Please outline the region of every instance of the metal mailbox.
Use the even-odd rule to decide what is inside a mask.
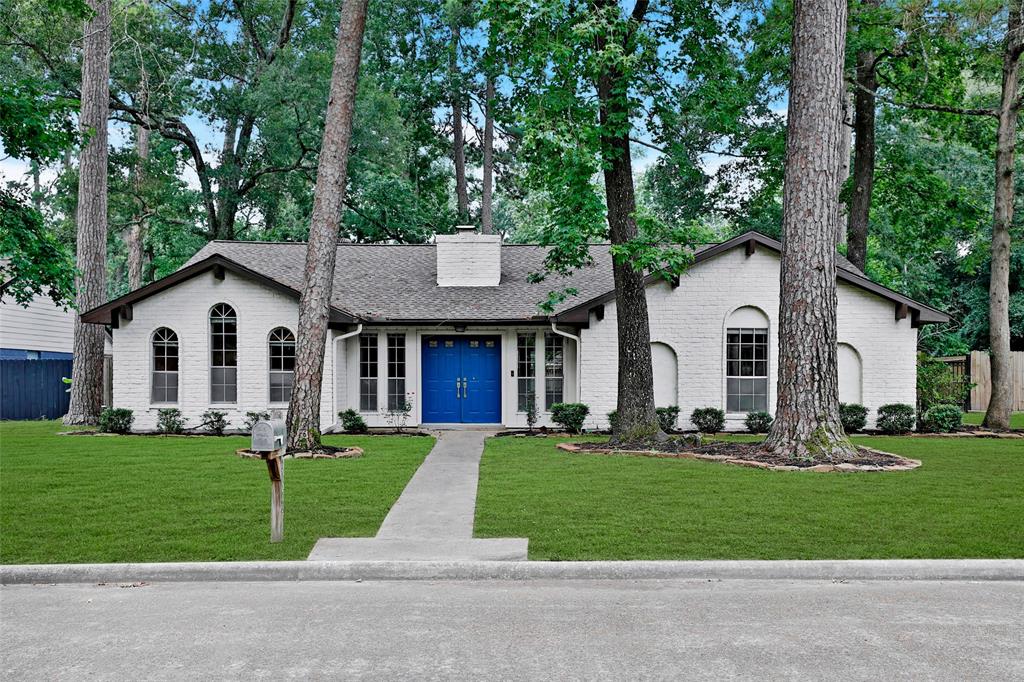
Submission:
[[[273,419],[269,420],[260,420],[253,426],[251,434],[251,451],[256,452],[268,452],[280,450],[285,447],[287,438],[285,421],[281,419]]]

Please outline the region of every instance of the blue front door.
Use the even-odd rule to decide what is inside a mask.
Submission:
[[[500,336],[430,336],[423,339],[422,367],[423,423],[501,423],[501,383]]]

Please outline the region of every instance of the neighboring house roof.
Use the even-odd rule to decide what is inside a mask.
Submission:
[[[529,282],[529,274],[542,271],[546,249],[535,245],[502,245],[501,250],[501,282],[497,287],[441,287],[436,284],[436,253],[433,245],[339,244],[332,293],[331,321],[466,323],[543,321],[552,318],[566,321],[585,321],[588,309],[614,297],[611,257],[607,243],[588,247],[594,263],[565,277],[551,275],[541,283]],[[304,243],[214,241],[206,245],[175,273],[86,313],[82,318],[87,322],[116,324],[116,313],[124,307],[214,267],[229,270],[251,278],[297,297],[301,288],[306,250]],[[838,258],[839,278],[907,307],[917,322],[948,321],[945,314],[873,283],[843,257]],[[696,263],[733,248],[756,243],[778,252],[780,243],[757,233],[751,232],[719,244],[702,245],[695,250]],[[539,311],[538,304],[551,290],[576,289],[576,294],[557,307],[551,318]]]

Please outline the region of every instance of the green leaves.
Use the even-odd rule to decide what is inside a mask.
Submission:
[[[69,251],[43,224],[42,216],[30,205],[27,191],[17,185],[12,184],[0,189],[0,292],[5,296],[12,296],[18,304],[27,305],[35,296],[48,296],[59,306],[66,307],[73,304],[75,292],[74,287],[75,265]]]

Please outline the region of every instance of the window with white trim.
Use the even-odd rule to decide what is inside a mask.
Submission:
[[[151,403],[177,403],[178,396],[179,351],[178,338],[175,332],[163,326],[155,331],[152,338]]]
[[[294,334],[288,329],[284,327],[277,327],[270,333],[268,350],[269,358],[269,392],[270,402],[289,402],[291,397],[294,375],[296,343]]]
[[[536,342],[536,334],[517,334],[517,384],[518,390],[517,411],[523,413],[528,412],[530,403],[535,396],[536,360],[535,348]]]
[[[378,334],[362,334],[359,338],[360,349],[359,368],[360,412],[373,412],[377,411],[378,393]]]
[[[726,334],[726,365],[727,413],[745,413],[753,411],[768,411],[768,328],[728,328]]]
[[[387,334],[387,351],[388,409],[402,409],[405,404],[406,396],[406,334]]]
[[[544,337],[545,359],[545,409],[550,410],[552,405],[563,402],[564,396],[564,337],[552,332],[546,332]]]
[[[234,309],[226,303],[220,303],[211,308],[210,317],[211,350],[210,397],[212,403],[235,403],[237,399],[237,318]]]

